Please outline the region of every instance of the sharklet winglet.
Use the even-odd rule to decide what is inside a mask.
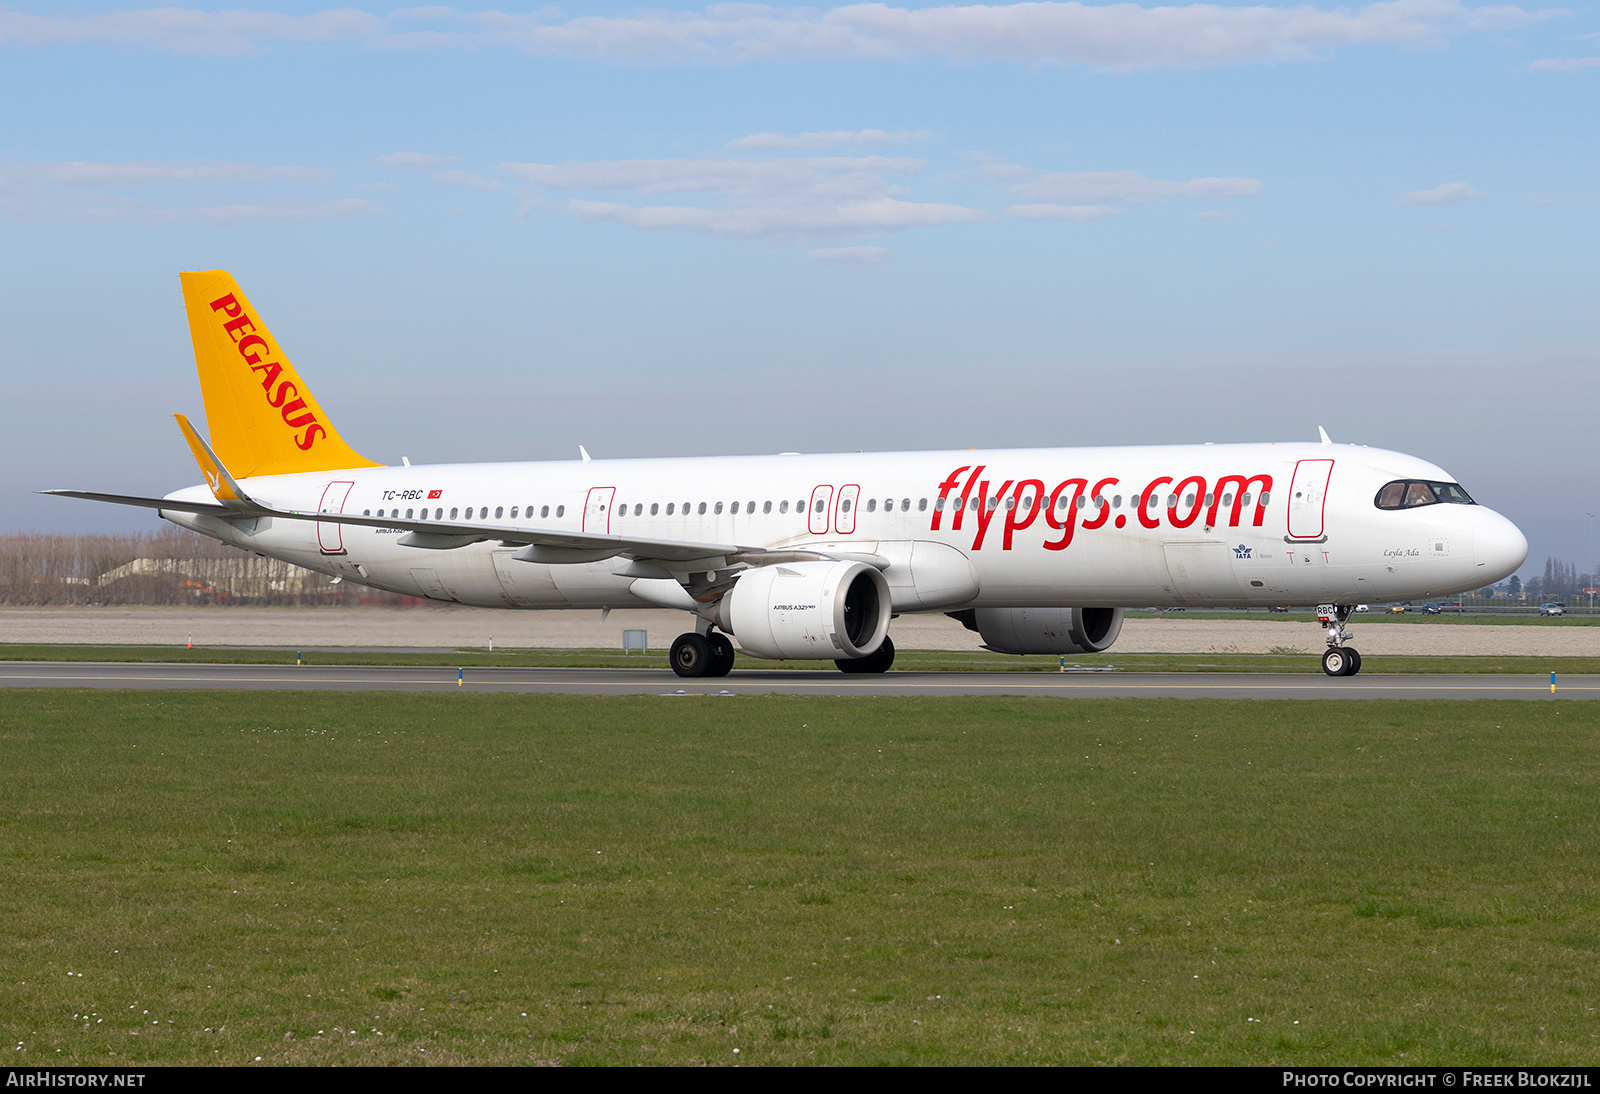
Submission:
[[[213,494],[221,504],[230,509],[242,512],[256,510],[260,508],[240,487],[226,468],[184,415],[175,413],[175,418]]]

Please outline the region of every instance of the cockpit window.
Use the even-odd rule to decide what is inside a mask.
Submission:
[[[1387,510],[1403,509],[1442,503],[1471,505],[1475,503],[1461,486],[1454,483],[1398,480],[1385,484],[1378,492],[1374,501],[1377,508]]]

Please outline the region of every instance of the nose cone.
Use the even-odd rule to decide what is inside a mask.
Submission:
[[[1490,510],[1476,526],[1473,539],[1475,561],[1479,585],[1489,585],[1501,580],[1515,572],[1525,562],[1528,552],[1528,544],[1523,534],[1510,520]]]

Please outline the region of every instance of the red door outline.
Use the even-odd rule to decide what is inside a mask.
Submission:
[[[318,513],[340,514],[354,485],[354,481],[334,481],[326,486],[318,507]],[[342,526],[337,523],[317,522],[317,534],[319,547],[323,555],[339,555],[347,553],[342,543]]]
[[[819,485],[813,489],[807,510],[809,532],[814,535],[827,535],[831,521],[830,507],[833,497],[833,487],[829,485]],[[821,511],[818,511],[817,504],[819,500],[823,503]]]
[[[609,535],[611,514],[616,487],[596,487],[589,490],[586,499],[582,528],[584,532]]]
[[[854,534],[859,503],[860,487],[856,484],[850,484],[840,488],[835,509],[835,529],[838,534],[849,535]]]
[[[1295,539],[1317,539],[1325,535],[1325,511],[1328,487],[1334,463],[1333,459],[1298,460],[1292,479],[1287,504],[1288,535]]]

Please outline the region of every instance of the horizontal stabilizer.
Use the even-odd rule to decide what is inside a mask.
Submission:
[[[244,515],[237,510],[215,503],[183,501],[166,498],[153,498],[74,490],[50,489],[36,492],[42,494],[60,496],[154,509],[212,515],[228,518],[234,518]]]

